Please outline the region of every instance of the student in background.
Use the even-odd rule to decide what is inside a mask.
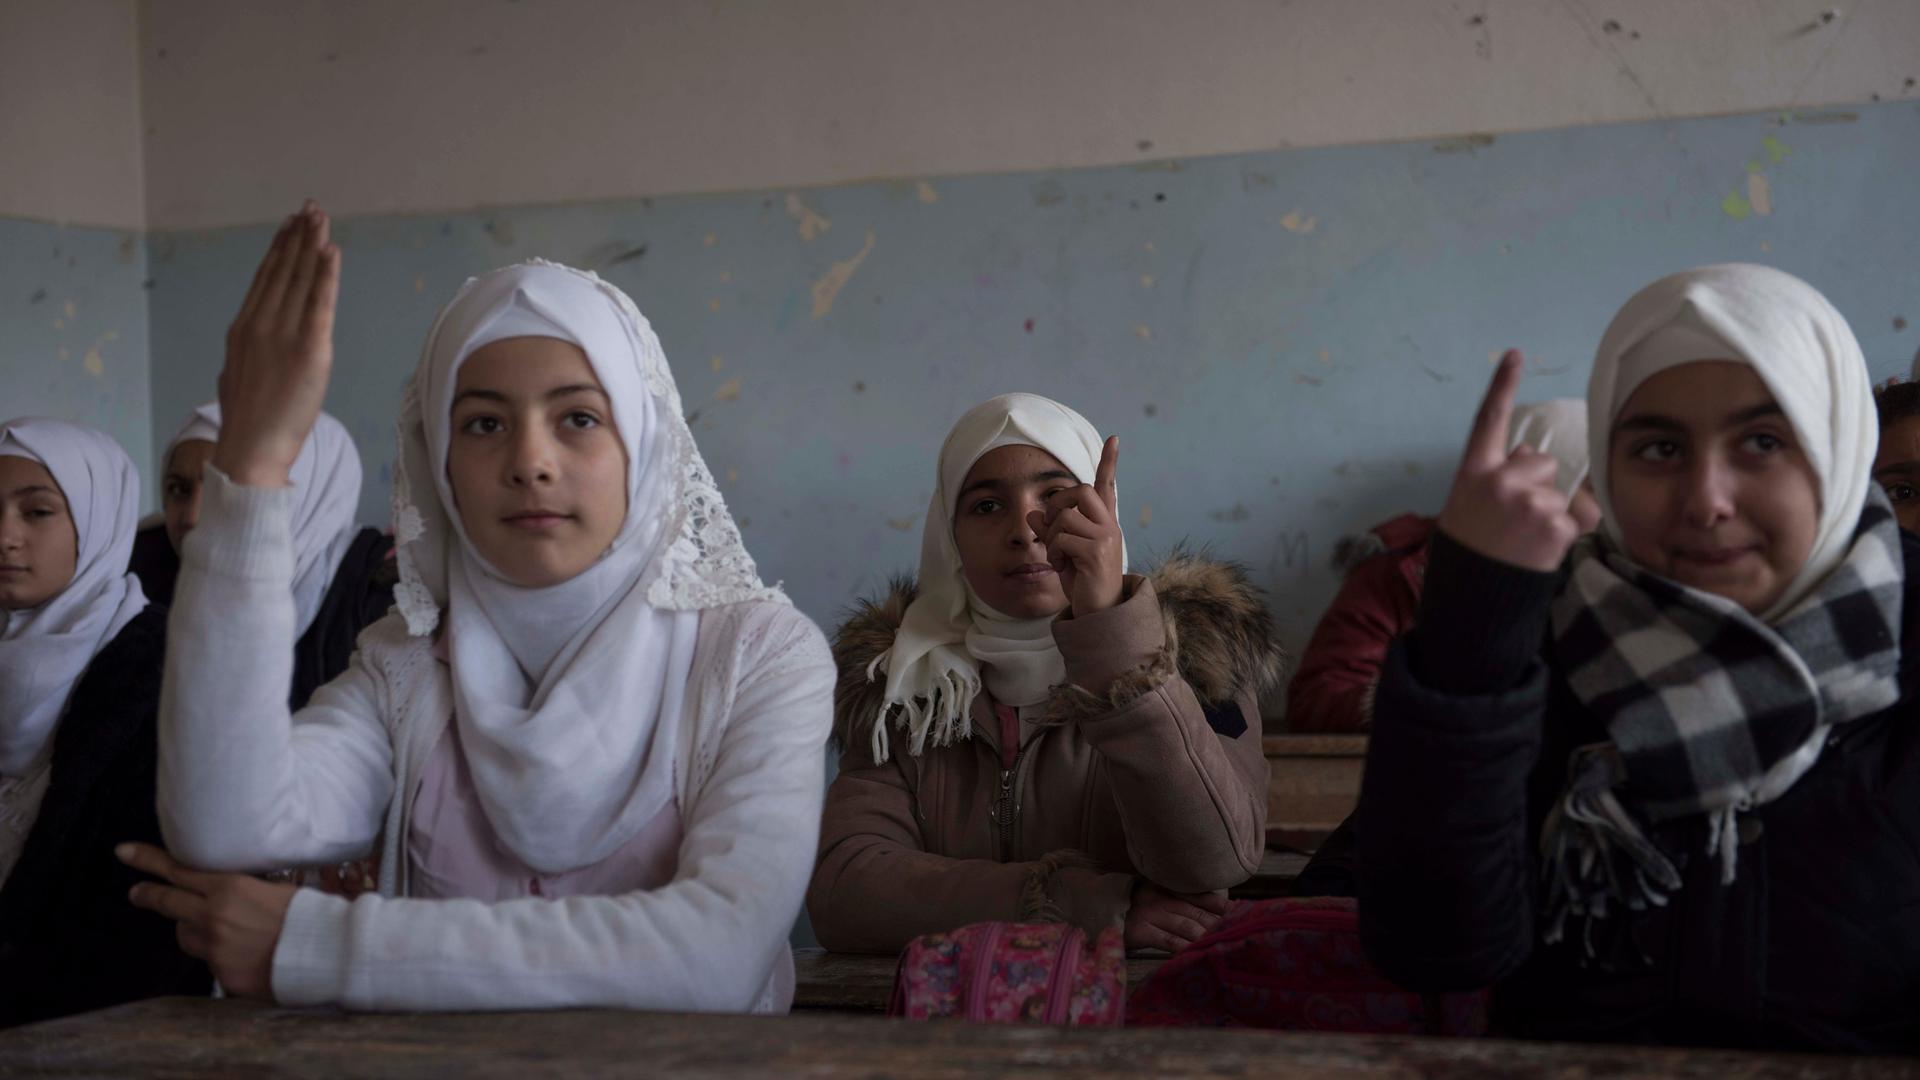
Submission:
[[[438,316],[401,412],[396,491],[400,610],[367,630],[352,666],[291,716],[284,695],[295,629],[293,503],[287,480],[326,390],[340,258],[312,204],[280,230],[237,317],[222,383],[223,428],[209,466],[199,522],[185,542],[163,698],[159,810],[173,854],[131,844],[124,857],[164,880],[138,886],[134,902],[169,915],[230,992],[284,1002],[398,1010],[614,1007],[709,1011],[785,1011],[794,987],[788,936],[813,861],[821,796],[819,749],[830,723],[832,671],[825,638],[774,589],[764,586],[695,444],[657,337],[627,296],[591,274],[536,260],[471,279]],[[382,841],[377,892],[349,900],[227,872],[337,861],[366,851]]]
[[[140,877],[114,859],[114,845],[125,840],[158,840],[154,808],[155,733],[164,646],[165,611],[150,605],[126,565],[139,511],[138,475],[126,453],[104,433],[62,420],[24,419],[0,424],[0,1027],[54,1017],[158,995],[207,993],[212,983],[205,967],[181,952],[168,921],[127,905],[126,893]]]
[[[295,710],[305,705],[316,689],[345,670],[360,632],[390,610],[396,576],[391,541],[377,529],[360,527],[354,522],[363,483],[359,454],[344,424],[322,411],[293,466],[290,481],[297,494],[292,526],[296,549],[293,587],[297,629],[290,703]],[[155,604],[171,604],[183,541],[199,519],[202,472],[213,451],[221,427],[219,404],[209,403],[196,408],[165,451],[162,480],[163,524],[144,528],[136,540],[132,567]]]
[[[1919,646],[1918,541],[1902,531],[1872,478],[1877,426],[1864,358],[1844,318],[1809,285],[1772,268],[1722,264],[1662,278],[1627,301],[1601,340],[1588,392],[1593,478],[1604,524],[1584,541],[1544,455],[1507,452],[1504,420],[1522,364],[1510,353],[1494,379],[1440,519],[1417,624],[1387,654],[1358,812],[1360,928],[1370,955],[1398,983],[1420,992],[1493,986],[1496,1031],[1569,1040],[1907,1051],[1920,1047],[1920,937],[1910,932],[1920,887],[1920,738],[1909,658]]]
[[[1288,688],[1286,730],[1296,733],[1363,733],[1370,728],[1372,695],[1389,643],[1412,626],[1426,569],[1433,518],[1405,513],[1369,532],[1343,560],[1348,571],[1339,592],[1316,626]],[[1587,531],[1599,522],[1599,508],[1586,484],[1587,461],[1585,404],[1577,399],[1558,399],[1514,409],[1510,442],[1550,454],[1558,464],[1556,484],[1574,493],[1573,511]]]
[[[1874,464],[1874,476],[1891,502],[1901,527],[1911,532],[1920,532],[1920,382],[1894,382],[1876,391],[1875,398],[1880,434],[1877,454]]]
[[[1205,932],[1225,909],[1224,890],[1254,873],[1263,852],[1267,770],[1262,748],[1258,697],[1278,676],[1281,657],[1261,595],[1236,568],[1177,553],[1150,575],[1129,575],[1117,497],[1118,439],[1103,440],[1078,412],[1035,394],[1010,394],[990,400],[961,416],[939,453],[916,582],[898,582],[881,602],[863,604],[838,632],[835,740],[842,756],[828,795],[808,909],[822,944],[838,950],[894,952],[915,936],[981,921],[1057,917],[1092,931],[1124,923],[1127,947],[1177,950]]]

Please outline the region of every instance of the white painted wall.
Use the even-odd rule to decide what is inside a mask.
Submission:
[[[190,227],[270,220],[311,192],[342,213],[405,212],[1095,164],[1296,146],[1508,131],[1910,97],[1920,69],[1920,3],[1915,0],[955,0],[284,0],[151,0],[142,7],[149,219],[159,227]]]
[[[144,223],[145,195],[142,176],[138,60],[138,14],[134,0],[0,0],[0,216],[71,224],[137,228]]]

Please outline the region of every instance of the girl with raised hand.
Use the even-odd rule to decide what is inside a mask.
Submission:
[[[1128,948],[1176,950],[1203,934],[1227,908],[1223,891],[1254,873],[1263,852],[1267,769],[1261,743],[1259,696],[1278,676],[1279,654],[1261,595],[1236,568],[1177,553],[1150,576],[1129,575],[1117,495],[1118,439],[1104,441],[1078,412],[1035,394],[1009,394],[981,404],[959,419],[939,454],[916,583],[899,582],[882,602],[864,604],[839,631],[835,734],[841,770],[828,791],[819,863],[808,896],[808,911],[823,945],[849,951],[894,952],[915,936],[985,920],[1063,919],[1090,931],[1124,923]]]
[[[290,471],[290,485],[298,492],[291,529],[296,548],[293,589],[296,612],[295,662],[289,702],[295,710],[305,705],[316,689],[345,670],[360,632],[390,610],[395,576],[391,541],[375,528],[358,526],[356,516],[362,485],[362,466],[357,448],[344,425],[324,411],[319,414]],[[183,541],[198,522],[203,471],[218,439],[221,425],[218,402],[198,406],[168,445],[163,458],[162,491],[163,523],[137,537],[132,567],[155,604],[171,604]]]
[[[182,953],[167,922],[126,905],[126,892],[139,878],[112,857],[117,842],[159,838],[154,809],[155,733],[165,632],[164,610],[149,606],[137,579],[125,571],[138,519],[138,474],[122,448],[102,432],[60,420],[24,419],[0,424],[0,1026],[70,1014],[155,995],[205,993],[212,984],[205,967]]]
[[[1871,479],[1877,432],[1868,372],[1854,335],[1832,304],[1804,282],[1769,267],[1722,264],[1662,278],[1627,301],[1602,338],[1587,393],[1593,488],[1603,510],[1601,530],[1582,540],[1547,456],[1508,449],[1503,437],[1522,361],[1510,352],[1494,378],[1440,519],[1416,627],[1389,652],[1375,703],[1373,734],[1357,817],[1361,933],[1379,966],[1410,990],[1493,987],[1496,1031],[1566,1039],[1907,1050],[1920,1043],[1920,937],[1911,932],[1920,889],[1920,728],[1914,727],[1915,547]]]
[[[831,663],[819,630],[761,582],[691,437],[666,360],[649,325],[625,295],[591,274],[544,262],[523,263],[470,280],[438,317],[402,409],[395,496],[400,610],[366,631],[353,665],[292,717],[284,702],[294,629],[290,471],[325,392],[339,260],[322,215],[310,205],[276,237],[234,326],[220,392],[225,422],[210,464],[199,524],[186,540],[162,712],[160,813],[174,856],[137,847],[127,857],[167,881],[139,886],[134,900],[179,920],[182,939],[234,993],[375,1010],[608,1006],[726,1011],[784,1011],[791,999],[793,969],[786,941],[812,863],[820,801],[818,746],[830,722]],[[377,892],[351,900],[225,873],[353,858],[381,841]]]

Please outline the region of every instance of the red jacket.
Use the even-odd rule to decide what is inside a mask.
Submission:
[[[1380,543],[1381,551],[1352,567],[1333,602],[1318,623],[1288,689],[1286,729],[1296,733],[1363,733],[1370,729],[1372,697],[1389,643],[1413,625],[1427,560],[1429,539],[1434,527],[1434,519],[1406,513],[1375,528],[1370,535]]]

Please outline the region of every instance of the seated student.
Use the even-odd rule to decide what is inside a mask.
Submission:
[[[818,748],[831,722],[832,662],[821,632],[761,580],[694,442],[658,338],[627,296],[591,274],[536,260],[470,279],[437,318],[401,412],[396,491],[400,609],[364,632],[355,662],[295,716],[284,701],[295,627],[292,465],[325,393],[340,256],[311,203],[278,233],[238,317],[222,383],[225,424],[206,472],[200,523],[185,541],[162,704],[159,809],[172,854],[130,844],[127,859],[168,880],[138,886],[134,902],[169,915],[230,992],[288,1003],[403,1010],[611,1006],[674,1010],[784,1011],[794,986],[788,936],[812,865],[821,795]],[[382,840],[377,892],[351,900],[226,872],[343,860],[366,851]]]
[[[1387,655],[1357,820],[1360,927],[1370,955],[1394,980],[1417,991],[1493,986],[1496,1031],[1561,1039],[1851,1049],[1920,1048],[1920,943],[1912,917],[1920,895],[1920,728],[1913,725],[1920,538],[1905,537],[1871,478],[1877,427],[1863,354],[1843,317],[1812,287],[1773,268],[1721,264],[1662,278],[1633,297],[1613,320],[1598,349],[1588,395],[1594,488],[1603,509],[1602,530],[1582,540],[1543,455],[1508,452],[1500,437],[1521,361],[1510,353],[1493,381],[1439,523],[1417,624]]]
[[[1375,528],[1347,556],[1348,571],[1337,595],[1317,624],[1288,687],[1286,725],[1294,733],[1363,733],[1370,727],[1372,694],[1389,643],[1412,626],[1425,571],[1433,518],[1406,513]],[[1574,491],[1574,512],[1586,531],[1598,524],[1599,508],[1585,484],[1587,465],[1585,404],[1575,399],[1558,399],[1514,409],[1510,442],[1551,454],[1559,465],[1556,482],[1562,490]]]
[[[1896,382],[1874,392],[1879,428],[1879,441],[1874,467],[1874,477],[1889,498],[1901,527],[1911,532],[1920,532],[1920,382]]]
[[[182,953],[166,920],[127,906],[127,890],[140,878],[112,857],[116,842],[159,838],[154,808],[155,730],[164,646],[165,610],[148,604],[136,579],[124,571],[138,515],[138,476],[130,459],[111,438],[90,428],[58,420],[26,419],[0,424],[0,1027],[49,1018],[158,995],[208,993],[212,980],[204,966]]]
[[[375,528],[361,528],[354,522],[362,486],[361,461],[350,435],[339,421],[322,411],[292,468],[291,483],[298,493],[291,529],[296,543],[294,579],[297,637],[290,703],[295,710],[305,705],[317,688],[346,669],[359,633],[391,609],[395,574],[391,541]],[[163,525],[140,530],[131,566],[155,604],[171,604],[182,542],[197,522],[201,496],[201,474],[221,430],[219,405],[213,402],[196,408],[165,451],[162,481]]]
[[[1116,496],[1117,438],[1105,442],[1079,413],[1043,397],[1013,393],[986,402],[961,417],[940,451],[916,584],[898,583],[880,604],[864,604],[838,632],[835,739],[842,755],[829,791],[808,910],[822,945],[845,951],[897,952],[911,937],[979,921],[1059,918],[1089,930],[1125,923],[1127,947],[1177,950],[1204,932],[1226,908],[1222,891],[1254,873],[1263,852],[1267,770],[1261,744],[1260,693],[1277,678],[1281,658],[1261,595],[1236,568],[1177,554],[1150,576],[1128,576]]]

